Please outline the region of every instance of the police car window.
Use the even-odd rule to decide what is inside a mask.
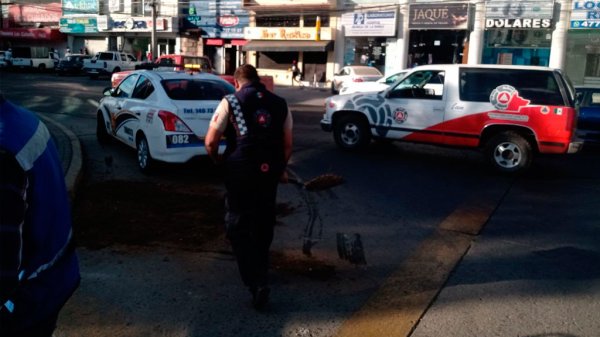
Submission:
[[[142,99],[146,99],[148,97],[154,92],[154,88],[151,81],[145,76],[141,75],[134,90],[132,96],[132,98]]]
[[[420,71],[412,73],[400,81],[388,94],[388,98],[403,98],[426,99],[442,99],[443,92],[444,72],[435,70],[429,70],[425,71]]]
[[[518,91],[520,96],[525,99],[530,100],[530,104],[557,105],[566,105],[553,72],[547,71],[520,69],[494,69],[472,68],[462,68],[460,71],[460,82],[459,94],[462,101],[490,102],[490,95],[494,89],[502,85],[509,85],[513,87]]]
[[[233,86],[225,82],[221,82],[193,79],[175,79],[173,80],[163,80],[161,83],[168,97],[174,100],[221,100],[226,95],[234,92],[235,90]]]
[[[121,82],[119,86],[117,88],[115,94],[116,97],[127,98],[131,97],[133,92],[134,87],[137,81],[138,75],[134,74],[134,75],[129,76]]]

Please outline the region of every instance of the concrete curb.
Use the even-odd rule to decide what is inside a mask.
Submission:
[[[65,175],[65,182],[72,202],[74,200],[75,196],[76,187],[80,180],[82,169],[82,153],[80,141],[74,133],[63,125],[45,116],[38,114],[39,117],[46,123],[50,123],[56,127],[68,137],[72,152],[70,163]]]

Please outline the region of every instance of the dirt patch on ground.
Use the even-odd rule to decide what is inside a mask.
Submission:
[[[108,181],[82,187],[78,192],[78,198],[73,210],[74,233],[77,244],[94,250],[115,244],[136,245],[153,245],[176,246],[181,249],[199,250],[206,243],[223,235],[223,223],[224,205],[222,193],[208,186],[200,186],[120,181]]]

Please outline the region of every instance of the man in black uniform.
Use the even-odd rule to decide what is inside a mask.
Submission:
[[[285,100],[267,90],[260,80],[255,67],[246,64],[239,67],[234,74],[236,93],[225,97],[215,111],[205,140],[205,144],[209,155],[216,163],[220,161],[218,153],[220,139],[225,135],[227,142],[227,147],[223,156],[226,174],[225,181],[227,191],[226,202],[226,232],[232,246],[243,282],[251,291],[255,308],[263,309],[268,301],[269,292],[267,275],[269,249],[272,242],[275,219],[276,193],[279,181],[287,182],[285,167],[291,155],[292,147],[292,118]]]

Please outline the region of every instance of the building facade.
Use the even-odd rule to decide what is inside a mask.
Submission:
[[[62,56],[67,47],[73,52],[81,50],[90,53],[106,50],[123,50],[144,59],[149,52],[154,28],[158,54],[206,55],[210,58],[217,73],[232,74],[236,67],[246,62],[256,65],[262,75],[272,75],[276,84],[291,84],[291,63],[296,60],[306,83],[327,87],[334,74],[346,64],[369,64],[388,74],[420,64],[449,63],[538,65],[564,69],[575,84],[598,83],[600,78],[600,0],[323,0],[64,0],[60,2],[45,0],[2,3],[0,38],[0,48],[27,46],[56,49]]]

